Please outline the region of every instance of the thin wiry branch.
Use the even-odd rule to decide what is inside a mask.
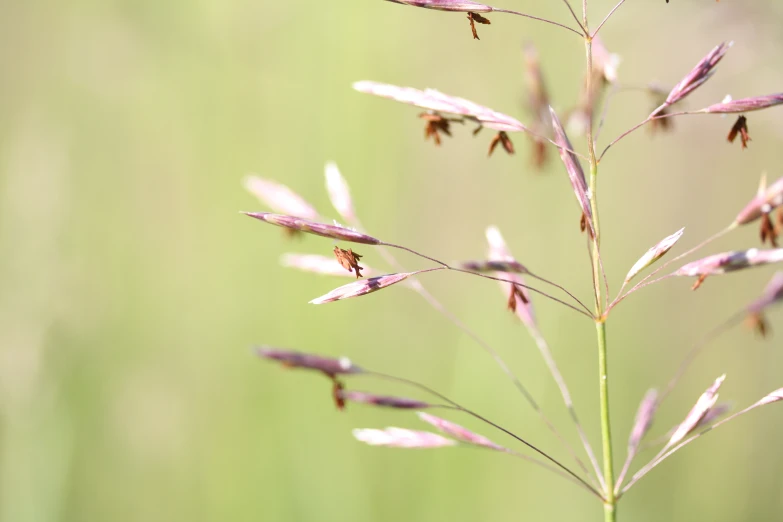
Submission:
[[[595,37],[603,26],[618,8],[623,4],[625,0],[620,0],[613,8],[605,17],[601,22],[598,27],[594,30],[592,34],[592,38],[596,38]]]
[[[573,18],[579,27],[582,31],[582,35],[586,35],[588,33],[587,32],[581,21],[580,21],[573,8],[568,0],[563,0]]]
[[[438,264],[447,269],[453,271],[472,275],[483,278],[512,284],[520,288],[524,288],[537,293],[545,297],[561,304],[575,311],[592,319],[595,319],[591,312],[582,309],[574,305],[536,288],[506,279],[492,276],[452,266],[442,261],[420,253],[410,248],[400,245],[383,242],[380,244],[393,248],[400,249]],[[580,302],[579,304],[584,305]]]
[[[411,284],[412,288],[429,304],[437,311],[461,330],[489,354],[548,428],[565,447],[580,468],[593,483],[595,479],[590,473],[587,467],[578,456],[575,450],[566,440],[543,411],[537,401],[508,366],[504,360],[496,350],[452,313],[422,285],[418,279],[412,279]],[[397,270],[406,271],[400,262],[389,252],[385,248],[380,247],[381,255]],[[569,396],[567,406],[571,412],[582,437],[586,438],[583,433]],[[353,223],[359,230],[364,229],[356,218]],[[561,288],[568,293],[565,289],[540,277],[542,281]],[[588,455],[593,459],[592,450],[587,443]],[[554,379],[562,381],[562,377],[558,374]]]
[[[583,33],[569,26],[550,20],[519,12],[511,10],[499,9],[495,9],[495,12],[499,12],[504,13],[511,14],[531,19],[553,25],[563,28],[578,35],[578,36],[582,37]]]
[[[569,468],[545,452],[516,434],[498,424],[475,412],[466,408],[442,394],[425,385],[412,380],[383,373],[370,371],[366,371],[363,375],[372,376],[413,386],[446,402],[456,409],[465,413],[499,430],[520,442],[547,460],[566,473],[579,484],[586,489],[599,498],[603,499],[601,493]]]

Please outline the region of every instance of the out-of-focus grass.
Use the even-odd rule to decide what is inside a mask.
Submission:
[[[443,90],[523,117],[520,45],[527,40],[538,44],[555,103],[560,110],[572,104],[582,80],[580,40],[543,26],[495,15],[474,42],[463,17],[374,2],[82,2],[6,2],[0,28],[0,519],[15,522],[57,520],[320,520],[597,520],[600,507],[578,490],[521,463],[474,451],[405,452],[361,447],[349,437],[352,426],[418,425],[411,415],[352,408],[339,415],[330,404],[328,383],[311,375],[282,371],[254,360],[249,347],[261,342],[351,357],[361,364],[425,381],[506,424],[559,456],[562,451],[484,354],[410,292],[399,287],[359,300],[314,308],[304,303],[341,283],[278,268],[278,254],[287,250],[327,253],[332,243],[312,236],[293,241],[235,211],[259,208],[238,183],[249,170],[284,182],[329,213],[321,172],[325,161],[335,159],[350,182],[361,218],[374,234],[451,260],[482,255],[484,227],[497,223],[524,263],[587,297],[590,283],[576,207],[559,163],[540,175],[529,168],[525,137],[516,137],[519,156],[485,158],[486,136],[458,135],[436,150],[423,142],[415,110],[353,93],[350,83],[364,78]],[[760,170],[779,176],[780,111],[751,115],[752,140],[748,151],[724,143],[731,120],[693,118],[677,122],[676,133],[651,137],[640,131],[606,157],[600,180],[606,266],[615,284],[647,246],[684,225],[688,245],[723,226],[753,193]],[[709,2],[693,5],[629,2],[601,33],[608,47],[624,56],[620,77],[630,84],[677,81],[715,42],[732,39],[737,42],[715,77],[693,97],[703,101],[780,91],[781,8],[773,2],[751,6]],[[781,412],[772,407],[712,434],[651,474],[620,508],[627,520],[777,520],[782,510]],[[621,449],[637,403],[648,386],[664,383],[691,342],[759,292],[771,270],[712,279],[695,295],[679,280],[637,296],[618,309],[609,330],[615,434]],[[570,428],[555,389],[524,330],[505,312],[496,286],[440,272],[423,280],[448,306],[502,352],[562,429]],[[779,336],[763,342],[739,328],[713,344],[660,415],[659,432],[678,421],[713,377],[729,371],[723,394],[744,405],[783,383]],[[590,324],[540,299],[537,314],[575,395],[577,407],[597,445],[594,343]],[[649,101],[629,91],[615,98],[602,137],[603,142],[646,115]],[[566,21],[565,7],[554,1],[547,5],[511,6]],[[755,230],[741,230],[714,248],[755,246]],[[368,265],[383,266],[376,251],[363,249]],[[595,19],[612,5],[591,1]]]

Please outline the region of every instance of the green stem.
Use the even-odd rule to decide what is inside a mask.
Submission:
[[[606,335],[605,322],[596,322],[599,356],[599,386],[602,440],[604,476],[606,485],[605,498],[605,522],[612,522],[616,520],[616,499],[614,489],[613,451],[611,435],[609,401]]]
[[[601,424],[604,482],[605,486],[604,497],[604,510],[605,522],[616,522],[616,498],[614,488],[613,450],[612,445],[609,402],[609,391],[605,316],[602,280],[602,272],[600,264],[600,224],[597,200],[597,187],[598,165],[595,154],[595,148],[593,140],[593,124],[591,116],[587,131],[587,140],[590,169],[589,187],[591,196],[590,200],[594,235],[592,243],[592,253],[591,257],[593,273],[596,313],[596,329],[598,349],[599,371],[599,393]],[[590,93],[593,76],[592,65],[592,36],[585,36],[585,47],[587,67],[587,82],[586,87]],[[586,0],[584,0],[584,27],[588,29],[586,5]]]

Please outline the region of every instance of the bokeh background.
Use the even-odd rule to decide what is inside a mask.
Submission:
[[[284,251],[330,253],[332,242],[315,236],[289,240],[279,230],[242,217],[238,210],[264,210],[240,185],[249,171],[285,183],[332,217],[323,181],[323,163],[334,159],[351,185],[359,215],[372,234],[447,259],[479,258],[485,251],[484,228],[498,224],[520,261],[589,300],[590,276],[573,195],[559,161],[536,173],[525,136],[515,136],[518,155],[485,157],[490,133],[459,132],[439,148],[423,142],[418,110],[353,92],[351,82],[364,79],[435,88],[525,119],[521,48],[526,41],[537,44],[554,104],[563,111],[575,102],[583,73],[583,46],[572,33],[498,14],[473,42],[464,15],[418,10],[379,1],[275,2],[270,1],[3,1],[0,28],[0,517],[3,522],[112,520],[352,521],[601,520],[596,500],[555,476],[503,455],[467,449],[409,451],[366,447],[351,439],[352,427],[422,426],[413,414],[353,407],[339,414],[330,402],[328,382],[316,375],[280,369],[255,358],[250,348],[258,342],[352,358],[358,364],[426,382],[566,460],[567,456],[482,350],[414,294],[400,286],[360,299],[316,307],[306,302],[346,281],[286,270],[277,262]],[[634,133],[604,159],[600,180],[604,257],[614,292],[629,266],[655,241],[685,225],[681,250],[725,226],[754,193],[761,172],[781,176],[783,108],[749,115],[752,142],[746,151],[724,139],[734,119],[695,117],[678,120],[671,134]],[[692,106],[782,90],[783,10],[779,2],[679,2],[627,2],[601,33],[608,48],[622,56],[620,79],[629,85],[674,84],[717,42],[736,41],[714,78],[690,98]],[[651,473],[620,505],[621,520],[781,520],[783,516],[783,409],[774,404],[712,433]],[[648,387],[665,384],[689,345],[761,292],[772,268],[711,279],[695,294],[682,279],[641,292],[616,309],[609,324],[612,409],[619,467],[637,403]],[[659,414],[654,435],[677,423],[715,376],[729,372],[721,395],[741,408],[783,384],[783,315],[769,315],[773,336],[765,340],[739,326],[712,343]],[[573,443],[577,443],[556,389],[524,328],[508,313],[495,283],[439,272],[421,279],[446,306],[498,349]],[[595,343],[592,325],[571,312],[538,298],[538,320],[565,374],[594,446],[599,446]],[[615,97],[600,142],[605,142],[648,114],[651,100],[631,90]],[[503,5],[568,23],[566,6],[554,0]],[[704,254],[758,245],[756,227],[748,227],[711,246]],[[451,418],[513,447],[503,435],[456,416]],[[590,0],[591,17],[595,22],[613,6],[606,0]],[[412,395],[413,391],[356,380],[356,387]],[[376,250],[363,248],[368,266],[385,266]],[[401,256],[407,267],[425,267],[418,259]]]

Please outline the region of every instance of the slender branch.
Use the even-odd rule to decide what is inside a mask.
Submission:
[[[388,247],[403,250],[422,258],[433,262],[442,266],[442,267],[450,269],[452,267],[444,262],[426,255],[418,252],[410,248],[400,245],[383,242],[381,244]]]
[[[411,285],[416,292],[435,309],[466,334],[490,355],[496,363],[507,376],[548,428],[564,446],[580,468],[595,486],[595,479],[600,476],[600,472],[596,471],[596,477],[592,476],[584,463],[579,457],[574,449],[565,439],[546,415],[537,402],[515,374],[511,370],[497,351],[445,307],[424,287],[418,279],[411,279]],[[565,389],[564,399],[579,432],[588,455],[596,469],[595,458],[591,448],[586,440],[572,404],[564,381],[561,390]],[[406,271],[394,256],[385,248],[381,246],[380,251],[385,260],[399,271]],[[545,279],[528,272],[530,276],[561,289],[579,302],[582,303],[563,287]],[[558,384],[563,380],[553,360],[552,363],[554,370],[553,375]],[[353,224],[359,229],[364,229],[356,217]],[[537,331],[536,342],[546,343]],[[547,356],[551,360],[551,353]]]
[[[568,30],[582,37],[584,35],[575,29],[569,26],[550,20],[519,12],[511,10],[501,9],[494,9],[494,13],[495,12],[505,13],[520,16],[542,22],[560,27]]]
[[[699,341],[692,346],[680,364],[677,371],[658,398],[658,404],[661,404],[663,401],[671,392],[685,373],[693,361],[710,342],[723,333],[740,323],[747,313],[745,309],[742,309],[704,335]]]
[[[605,17],[596,29],[592,32],[591,38],[595,38],[595,37],[603,26],[618,8],[623,4],[625,0],[620,0],[614,7]]]
[[[683,111],[672,113],[666,113],[655,116],[653,116],[658,109],[667,107],[668,105],[664,104],[653,112],[653,113],[644,120],[626,131],[616,138],[605,147],[598,158],[598,162],[600,162],[608,150],[619,141],[643,126],[653,121],[679,116],[688,115],[708,114],[704,110],[690,111]]]
[[[605,486],[598,461],[592,447],[576,412],[569,390],[563,377],[543,336],[537,331],[530,331],[548,368],[560,391],[567,409],[577,430],[579,436],[592,465],[596,476],[601,484],[602,489],[606,487]]]
[[[366,375],[410,385],[441,399],[461,411],[499,430],[520,442],[562,470],[597,497],[603,499],[601,493],[569,468],[545,452],[516,434],[494,422],[464,407],[440,393],[425,385],[412,380],[383,373],[371,371],[365,371],[362,375]]]
[[[582,23],[579,19],[569,1],[570,0],[563,0],[565,4],[570,12],[573,18],[579,27],[582,31],[582,36],[586,36],[588,32],[582,24]]]
[[[630,468],[631,464],[638,452],[638,450],[634,450],[631,448],[629,448],[626,459],[623,465],[620,473],[618,477],[614,486],[615,497],[617,498],[620,492],[620,488]]]
[[[526,274],[533,278],[551,286],[558,288],[569,296],[589,313],[591,313],[590,309],[579,299],[572,293],[562,286],[556,283],[528,271]]]
[[[505,362],[493,348],[449,311],[417,281],[414,288],[429,304],[443,315],[470,337],[492,357],[501,369],[510,379],[529,404],[532,409],[536,412],[547,427],[565,447],[580,468],[591,481],[595,480],[584,463],[578,456],[575,450],[564,438],[543,411],[538,403],[518,378],[510,369]],[[575,411],[571,417],[575,418]],[[588,455],[593,452],[589,450]],[[569,409],[574,409],[571,405]],[[578,425],[578,429],[582,428]]]
[[[528,289],[565,306],[593,320],[594,316],[590,313],[583,310],[578,307],[540,290],[505,278],[501,278],[475,272],[454,267],[448,267],[448,269],[458,272],[476,276],[488,279],[512,284],[518,287]]]
[[[438,264],[443,268],[453,271],[472,275],[483,278],[512,284],[517,287],[526,289],[539,294],[563,305],[581,314],[593,319],[593,315],[574,305],[536,288],[504,278],[501,278],[452,266],[444,262],[420,253],[407,247],[389,243],[383,242],[379,245],[382,245],[403,250]]]

